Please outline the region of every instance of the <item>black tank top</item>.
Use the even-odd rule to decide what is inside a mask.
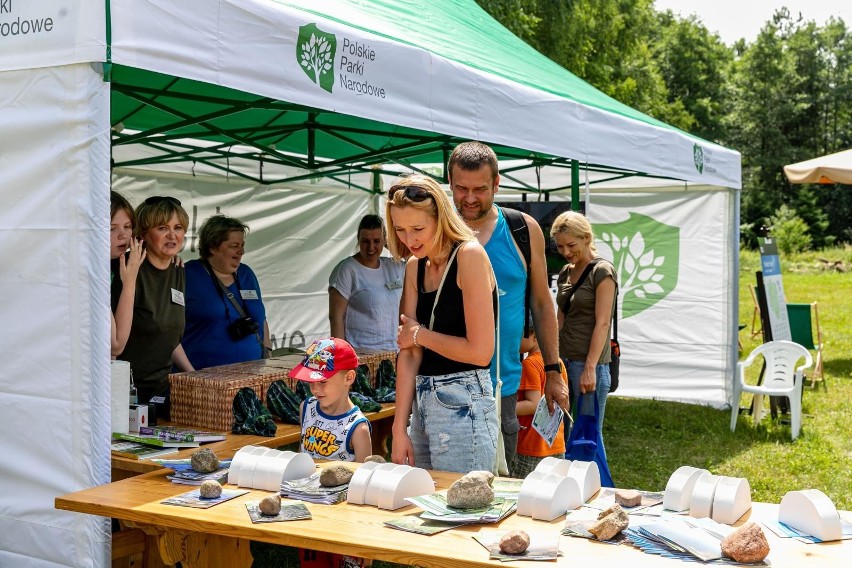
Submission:
[[[438,303],[435,309],[435,320],[432,330],[443,334],[460,337],[466,337],[463,294],[457,283],[457,263],[454,257],[452,263],[446,268],[447,273]],[[490,365],[481,366],[449,359],[425,347],[418,374],[432,376],[471,370],[489,368]],[[428,292],[424,291],[425,267],[427,258],[418,260],[417,282],[418,299],[416,313],[417,320],[425,327],[429,326],[433,306],[438,290]],[[496,322],[497,300],[496,287],[492,292],[492,303]]]

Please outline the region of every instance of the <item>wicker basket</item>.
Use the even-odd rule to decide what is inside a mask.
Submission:
[[[396,352],[390,351],[385,352],[380,352],[358,353],[359,364],[368,366],[371,386],[375,389],[376,385],[376,377],[379,366],[382,360],[389,360],[395,369],[396,359]]]
[[[233,400],[237,392],[242,388],[249,387],[255,390],[259,397],[263,396],[263,378],[259,375],[252,375],[218,370],[212,371],[206,370],[173,374],[169,375],[171,394],[171,420],[182,424],[215,430],[230,431],[233,424]]]

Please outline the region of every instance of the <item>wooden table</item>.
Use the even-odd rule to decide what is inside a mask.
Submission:
[[[524,529],[529,532],[560,531],[565,517],[550,522],[536,521],[513,514],[497,525],[470,525],[430,536],[419,535],[384,527],[383,521],[421,511],[411,505],[397,511],[385,511],[371,506],[306,504],[313,516],[312,520],[252,524],[246,511],[245,502],[265,497],[269,492],[252,490],[247,494],[206,510],[163,505],[161,500],[186,492],[191,488],[167,482],[165,471],[157,471],[59,497],[55,508],[120,519],[156,538],[162,560],[168,565],[180,561],[185,568],[249,567],[252,561],[248,541],[253,540],[428,567],[507,566],[499,561],[488,561],[488,552],[470,537],[482,532]],[[560,540],[561,556],[555,564],[559,566],[602,565],[673,568],[675,561],[644,553],[629,545],[617,546],[564,536]],[[845,566],[852,551],[852,540],[807,545],[791,539],[781,539],[768,530],[764,530],[771,547],[769,559],[773,568]],[[739,522],[777,518],[778,505],[754,503],[752,508]],[[460,475],[446,472],[431,472],[439,490],[447,487]],[[520,561],[511,563],[511,568],[540,568],[553,563]]]
[[[299,442],[300,436],[300,427],[296,425],[278,424],[275,436],[270,437],[251,435],[239,435],[223,432],[227,437],[224,441],[202,444],[202,448],[209,448],[221,459],[229,459],[241,448],[247,445],[254,445],[275,448]],[[382,409],[377,412],[364,414],[371,422],[372,431],[373,453],[385,456],[388,451],[387,443],[391,432],[395,411],[395,403],[382,404]],[[111,480],[117,481],[145,473],[162,469],[162,465],[150,460],[140,460],[113,455],[111,459]],[[199,448],[185,448],[174,454],[165,455],[162,459],[181,459],[188,458]]]

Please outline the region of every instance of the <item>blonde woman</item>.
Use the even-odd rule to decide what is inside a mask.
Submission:
[[[425,468],[466,473],[475,470],[493,470],[496,457],[498,427],[489,368],[494,349],[497,296],[496,285],[487,255],[473,233],[458,215],[448,197],[433,179],[413,174],[389,189],[386,210],[389,248],[395,259],[408,257],[403,287],[398,343],[396,414],[393,427],[392,458],[394,462]]]
[[[551,228],[551,235],[555,240],[558,251],[568,263],[561,271],[557,280],[558,291],[557,295],[559,335],[559,352],[566,364],[573,397],[571,407],[581,414],[593,414],[592,398],[587,396],[581,409],[577,407],[579,395],[595,391],[599,407],[598,430],[602,433],[604,412],[611,379],[608,365],[611,359],[610,340],[610,331],[617,285],[615,270],[610,262],[598,256],[590,223],[582,214],[575,212],[564,212],[556,218]],[[591,264],[591,268],[583,280],[582,275]]]

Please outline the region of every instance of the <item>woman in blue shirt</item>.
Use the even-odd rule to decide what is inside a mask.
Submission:
[[[249,228],[239,220],[222,215],[215,215],[207,220],[199,230],[199,253],[201,258],[186,263],[186,322],[183,343],[187,356],[196,369],[251,360],[261,359],[264,355],[263,348],[270,346],[270,336],[259,284],[254,272],[241,262],[245,249],[245,236]]]

